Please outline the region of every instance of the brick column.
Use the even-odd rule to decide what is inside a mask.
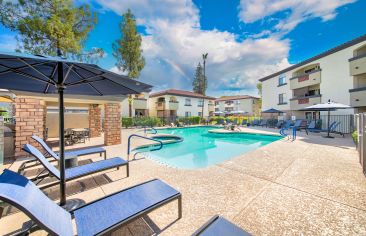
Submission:
[[[4,124],[3,117],[0,116],[0,174],[1,174],[4,168],[3,169],[4,155]]]
[[[89,121],[90,137],[99,137],[101,134],[101,108],[96,104],[90,104],[89,107]]]
[[[121,143],[121,111],[120,104],[118,103],[108,103],[110,104],[105,104],[104,135],[104,143],[106,146],[111,145],[116,145]]]
[[[15,134],[15,158],[28,155],[22,150],[22,146],[27,143],[29,143],[36,147],[40,147],[31,137],[32,135],[36,135],[44,139],[45,116],[46,108],[45,104],[42,100],[38,99],[28,98],[22,98],[20,97],[15,99],[15,115],[16,119]]]

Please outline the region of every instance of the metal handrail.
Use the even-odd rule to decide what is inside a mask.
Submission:
[[[151,134],[156,134],[159,132],[153,127],[148,127],[153,131],[155,132],[153,133]],[[147,128],[145,125],[144,130],[145,135],[146,134],[148,126]]]
[[[128,149],[127,154],[128,160],[129,162],[129,159],[131,151],[130,146],[131,148],[131,139],[132,137],[136,137],[149,140],[157,142],[160,144],[158,148],[152,149],[149,151],[154,151],[162,149],[163,145],[163,142],[162,141],[151,138],[150,138],[143,136],[135,134],[133,134],[128,137]]]

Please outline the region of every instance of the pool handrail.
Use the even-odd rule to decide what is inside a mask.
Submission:
[[[147,131],[147,128],[149,128],[153,131],[155,132],[151,134],[156,134],[159,132],[153,127],[146,127],[145,125],[144,130],[145,135]]]
[[[157,142],[160,144],[158,148],[152,149],[149,151],[156,151],[162,149],[163,145],[163,142],[162,141],[151,138],[150,138],[143,136],[135,134],[133,134],[128,137],[128,143],[127,160],[129,161],[131,150],[131,139],[132,137],[136,137],[149,140]]]

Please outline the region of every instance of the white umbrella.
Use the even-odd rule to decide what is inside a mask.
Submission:
[[[333,137],[329,135],[330,131],[330,111],[334,111],[340,109],[350,109],[353,107],[339,103],[333,102],[329,100],[325,103],[316,104],[300,110],[305,111],[327,111],[328,113],[328,132],[326,137],[329,138],[333,138]]]
[[[237,111],[232,111],[233,114],[244,114],[245,112],[241,110],[235,110]]]

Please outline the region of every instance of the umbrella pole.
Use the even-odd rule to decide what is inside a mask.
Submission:
[[[60,206],[64,206],[66,202],[66,192],[65,171],[65,164],[64,151],[65,147],[64,136],[64,98],[63,69],[63,65],[60,61],[58,64],[58,83],[59,105],[59,148],[60,148],[59,152],[59,156],[60,182]]]

